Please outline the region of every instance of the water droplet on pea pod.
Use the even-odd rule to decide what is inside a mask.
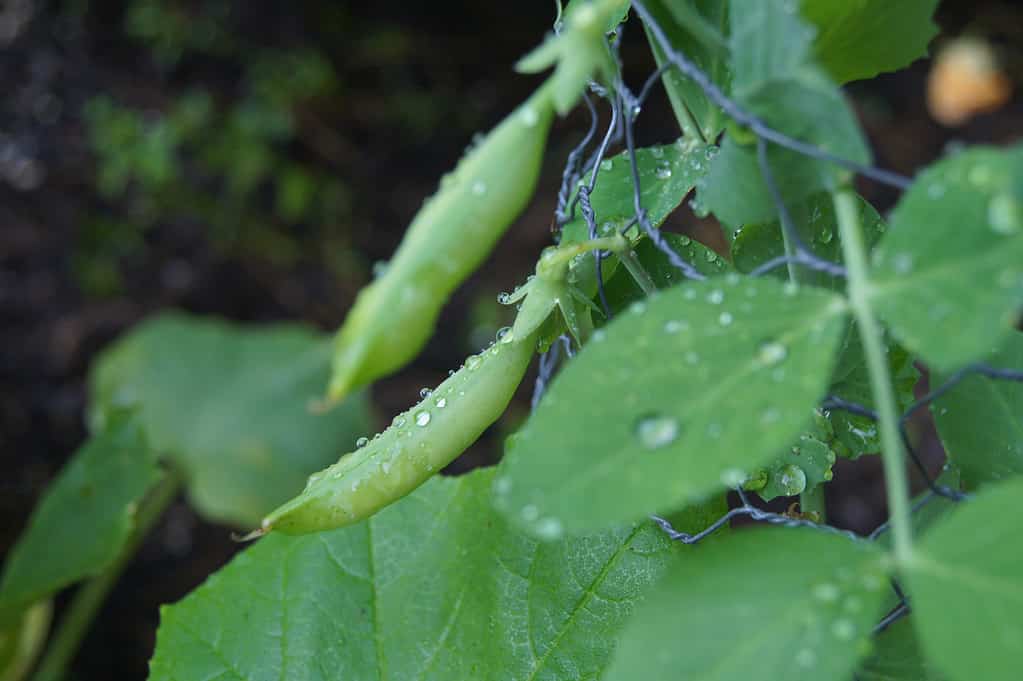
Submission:
[[[680,433],[680,426],[678,420],[670,416],[658,414],[647,414],[636,420],[635,427],[635,434],[642,446],[648,449],[657,449],[671,444],[677,439]]]

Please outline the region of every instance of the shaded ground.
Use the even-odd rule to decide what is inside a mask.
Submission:
[[[25,24],[6,13],[0,23],[0,240],[0,464],[0,550],[6,553],[46,484],[84,438],[85,374],[97,351],[140,318],[167,306],[248,321],[301,319],[327,330],[337,326],[375,261],[388,258],[408,222],[443,171],[451,167],[475,131],[488,128],[528,93],[538,79],[513,75],[510,65],[540,39],[552,20],[548,2],[522,8],[510,3],[374,3],[351,12],[340,3],[229,4],[231,30],[252,45],[282,47],[311,45],[326,54],[342,85],[336,96],[302,105],[297,132],[283,153],[345,182],[350,200],[342,219],[328,231],[299,224],[283,230],[302,248],[285,262],[242,241],[214,237],[201,221],[169,220],[112,242],[129,247],[92,251],[112,262],[119,284],[99,295],[84,283],[78,254],[90,246],[96,215],[131,224],[130,198],[104,199],[96,192],[96,161],[89,149],[82,112],[88,100],[99,92],[135,107],[161,110],[193,82],[201,82],[228,100],[237,95],[238,64],[210,54],[193,55],[169,70],[156,64],[151,47],[123,35],[123,8],[111,3],[83,12],[75,2],[46,5],[20,0],[9,5],[27,8]],[[143,679],[158,617],[156,605],[179,599],[236,551],[225,529],[204,524],[182,503],[172,509],[113,593],[83,647],[75,669],[81,679]],[[498,255],[459,292],[443,314],[438,334],[413,366],[374,388],[375,399],[382,415],[404,409],[423,386],[437,383],[503,321],[492,313],[494,296],[523,279],[546,242],[561,164],[584,124],[576,115],[558,123],[536,201],[499,246]],[[849,88],[883,165],[910,174],[955,141],[1008,143],[1023,133],[1020,101],[952,133],[931,121],[923,105],[925,62],[903,72]],[[877,462],[865,460],[840,466],[829,491],[832,521],[863,531],[880,521],[883,497]],[[997,3],[947,2],[940,18],[951,35],[973,22],[1002,30],[1023,21],[987,20]],[[671,140],[675,125],[660,99],[643,110],[641,143]],[[495,459],[501,436],[498,427],[452,468],[462,470]],[[650,71],[635,29],[625,52],[633,85]],[[668,222],[673,229],[699,232],[699,222],[682,210]],[[863,191],[881,207],[890,206],[895,196],[867,185]],[[526,413],[528,382],[505,427]],[[941,455],[925,427],[921,432],[933,459]],[[188,17],[204,3],[182,3]]]

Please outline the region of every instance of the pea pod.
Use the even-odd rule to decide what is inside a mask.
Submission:
[[[479,354],[469,357],[464,365],[415,406],[394,418],[390,427],[328,468],[311,476],[303,492],[268,515],[255,535],[275,530],[290,534],[315,532],[349,525],[366,518],[412,491],[469,447],[503,412],[521,381],[536,346],[536,333],[516,339],[511,332],[505,332],[494,344]]]
[[[442,180],[439,192],[424,203],[383,274],[361,292],[337,336],[327,401],[337,402],[355,389],[400,368],[419,352],[431,335],[440,309],[451,293],[487,256],[497,240],[529,201],[537,181],[547,134],[553,117],[549,83],[544,85],[461,160],[456,169]]]

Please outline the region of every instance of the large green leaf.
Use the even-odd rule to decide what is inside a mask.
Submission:
[[[1019,529],[1018,510],[1023,494],[1023,480],[1016,479],[988,488],[944,519],[925,535],[904,569],[920,641],[927,656],[954,681],[1012,681],[1018,679],[1023,663],[1023,570],[1023,534]]]
[[[679,551],[651,522],[577,539],[539,544],[514,532],[490,507],[491,468],[457,478],[434,478],[409,496],[356,526],[302,537],[270,536],[261,540],[178,604],[163,609],[149,681],[197,679],[337,681],[357,679],[596,680],[607,663],[620,626],[638,598],[663,571],[670,556]]]
[[[815,70],[804,70],[787,79],[772,81],[748,96],[745,103],[750,110],[759,115],[771,126],[798,140],[817,145],[839,156],[862,163],[869,163],[869,154],[856,121],[841,93]],[[712,212],[725,224],[735,227],[749,222],[773,220],[778,212],[762,176],[755,143],[744,143],[729,135],[711,164],[707,175],[698,182],[698,206]],[[794,205],[823,190],[833,189],[848,177],[848,173],[831,163],[819,160],[770,144],[768,152],[768,161],[778,189],[787,205]]]
[[[803,17],[813,24],[818,30],[813,46],[814,55],[818,61],[838,83],[873,77],[878,74],[903,68],[916,59],[926,56],[927,45],[938,32],[938,27],[931,19],[939,0],[802,0],[801,9]]]
[[[728,3],[722,0],[647,0],[645,6],[666,35],[672,45],[683,49],[686,56],[698,67],[723,91],[730,91],[731,76],[727,50],[728,16]],[[706,140],[715,140],[724,125],[724,116],[719,107],[708,99],[702,89],[673,68],[663,72],[662,81],[675,114],[686,134],[700,134]],[[644,25],[651,48],[659,66],[665,63],[665,55],[648,26]],[[688,131],[690,114],[700,130]]]
[[[976,148],[938,162],[922,173],[896,206],[891,218],[890,228],[874,253],[870,301],[904,346],[940,370],[952,370],[983,356],[1013,329],[1023,297],[1023,146],[1005,150]]]
[[[111,405],[137,405],[150,441],[156,451],[175,460],[186,473],[190,498],[205,516],[245,527],[257,524],[263,515],[302,490],[308,475],[334,462],[341,453],[351,450],[356,438],[370,431],[367,403],[362,395],[354,395],[329,413],[317,415],[309,410],[310,401],[322,391],[322,380],[329,372],[329,340],[303,327],[283,325],[250,329],[222,321],[168,314],[146,322],[103,353],[90,376],[100,415]]]
[[[155,455],[148,446],[136,418],[118,413],[104,431],[96,434],[76,452],[49,488],[30,518],[28,526],[8,556],[0,585],[0,622],[9,623],[30,605],[81,579],[100,573],[117,557],[134,528],[134,515],[138,503],[160,477]]]
[[[824,392],[847,311],[842,298],[806,286],[798,291],[770,279],[745,279],[732,275],[662,290],[606,325],[558,375],[523,428],[510,440],[496,485],[496,503],[512,517],[541,535],[555,527],[575,532],[637,518],[647,513],[670,510],[741,482],[746,472],[763,464],[797,436]]]
[[[828,681],[848,678],[863,650],[878,612],[885,582],[880,553],[870,545],[811,530],[757,529],[741,533],[676,560],[666,578],[646,599],[626,628],[605,681],[661,680],[712,681],[763,679],[794,681]]]
[[[874,651],[857,673],[856,678],[860,681],[939,681],[943,679],[929,662],[923,658],[913,624],[914,617],[899,619],[874,638]]]
[[[786,80],[809,64],[815,29],[802,20],[788,0],[731,0],[729,16],[731,33],[729,42],[732,55],[733,83],[733,95],[744,102],[757,93],[768,83]]]
[[[990,378],[978,375],[968,377],[933,403],[931,408],[941,439],[949,456],[962,472],[964,485],[971,489],[988,482],[1023,473],[1023,383]],[[986,359],[993,367],[1023,370],[1023,334],[1015,333],[1006,338],[1000,349]],[[937,388],[948,379],[948,374],[932,374],[931,385]]]
[[[649,222],[657,228],[679,205],[705,173],[716,151],[715,147],[680,138],[676,143],[636,149],[636,160],[640,177],[641,205],[646,211]],[[635,218],[634,191],[630,159],[627,151],[602,161],[597,168],[597,180],[590,198],[598,226],[598,236],[603,236],[621,229]],[[562,243],[576,243],[588,240],[588,229],[580,211],[577,207],[575,218],[563,226]],[[589,184],[591,173],[579,182]],[[578,192],[577,186],[573,193],[573,199]]]

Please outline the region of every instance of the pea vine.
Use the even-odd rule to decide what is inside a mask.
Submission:
[[[94,435],[42,504],[0,581],[0,625],[17,626],[61,587],[92,576],[89,605],[72,607],[36,677],[57,679],[94,608],[137,541],[180,484],[205,514],[251,530],[256,543],[184,600],[163,610],[150,678],[723,679],[1014,679],[1023,660],[1023,542],[1013,524],[1023,473],[1023,338],[1018,330],[1023,291],[1023,148],[969,147],[908,178],[877,167],[839,85],[905,66],[927,50],[936,0],[848,3],[825,0],[575,0],[559,10],[554,32],[517,65],[525,73],[549,73],[533,95],[468,152],[416,216],[389,266],[363,291],[332,342],[294,329],[265,335],[178,318],[153,322],[108,351],[93,373]],[[565,160],[555,211],[556,241],[540,254],[533,274],[497,302],[517,306],[514,323],[378,434],[325,468],[333,445],[363,424],[361,388],[407,364],[427,342],[444,301],[484,259],[533,194],[552,120],[583,103],[590,126]],[[837,459],[880,453],[890,517],[866,537],[827,522],[824,498]],[[501,464],[453,479],[435,475],[501,417],[537,351],[541,354],[527,421],[508,438]],[[635,126],[660,85],[682,132],[672,144],[638,147]],[[690,208],[721,223],[729,257],[661,226],[691,195]],[[187,344],[194,377],[222,371],[245,401],[212,400],[221,418],[204,422],[201,379],[171,381]],[[643,29],[659,66],[634,93],[622,79],[624,31]],[[907,424],[929,407],[950,460],[934,479],[917,452]],[[266,450],[282,484],[257,497],[255,482],[230,485],[236,462],[261,458]],[[887,219],[854,191],[856,176],[902,192]],[[74,496],[100,479],[111,491],[106,503],[81,511]],[[48,571],[36,569],[54,536],[73,558]],[[301,399],[328,369],[332,378],[314,416]],[[919,470],[928,489],[911,499],[907,463]],[[295,410],[282,420],[262,406],[283,400]],[[779,497],[799,498],[784,514],[763,505]],[[933,388],[914,396],[923,367]],[[772,527],[732,528],[738,516]],[[297,444],[290,434],[298,427],[317,436]],[[209,434],[198,425],[246,423]],[[235,457],[225,466],[210,465],[221,450]],[[278,373],[268,387],[262,367],[276,364]]]

